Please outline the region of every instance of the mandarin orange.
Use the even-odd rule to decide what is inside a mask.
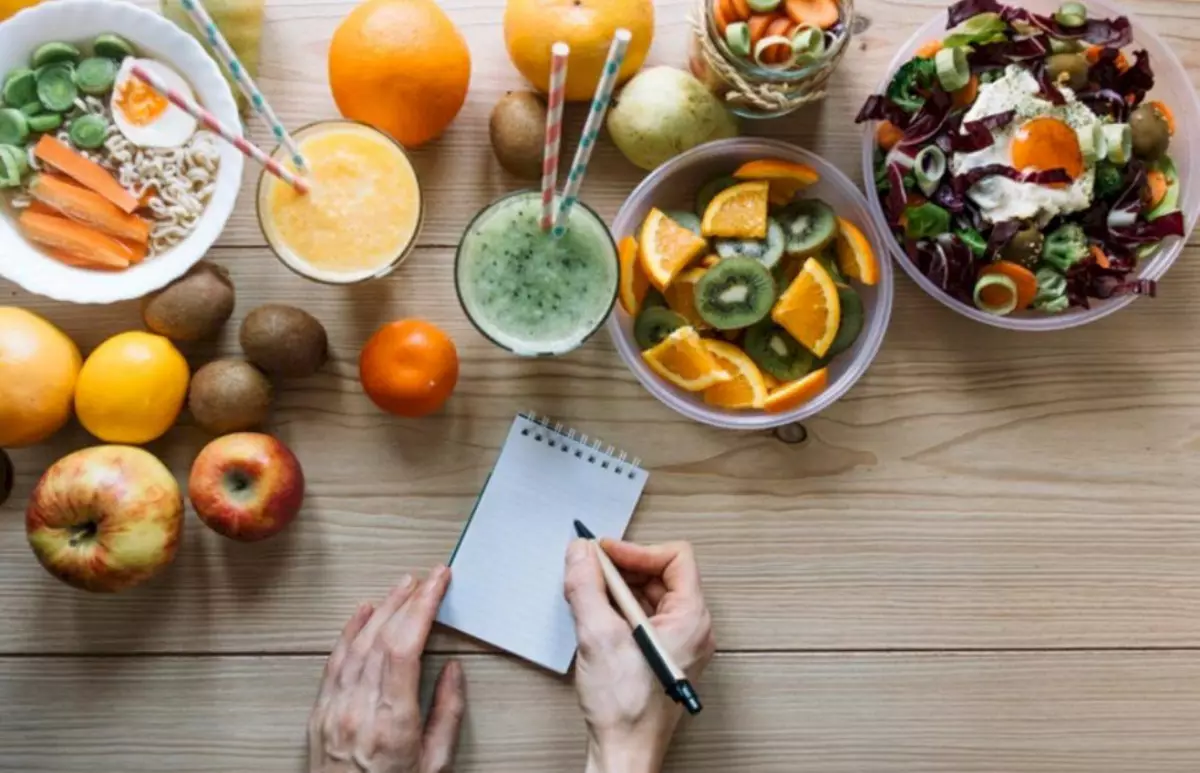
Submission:
[[[360,356],[360,378],[365,392],[379,408],[389,413],[410,418],[417,418],[436,412],[447,400],[457,384],[459,362],[456,347],[447,334],[433,324],[418,319],[407,319],[389,323],[376,332],[363,349]]]

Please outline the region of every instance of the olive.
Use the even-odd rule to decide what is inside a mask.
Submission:
[[[1040,229],[1035,226],[1031,226],[1016,233],[1012,239],[1001,252],[1001,257],[1005,260],[1018,264],[1031,269],[1039,262],[1043,248],[1045,239]]]
[[[14,470],[9,456],[0,448],[0,505],[3,505],[10,495],[14,481]]]
[[[1087,85],[1089,74],[1089,64],[1085,55],[1080,53],[1060,53],[1051,55],[1046,61],[1046,70],[1052,82],[1060,85],[1064,85],[1074,90],[1079,90]]]
[[[1151,161],[1159,159],[1167,152],[1170,142],[1170,132],[1167,120],[1151,105],[1143,105],[1133,111],[1130,119],[1133,153],[1140,158]]]

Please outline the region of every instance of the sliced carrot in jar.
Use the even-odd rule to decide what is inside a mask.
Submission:
[[[751,49],[765,36],[767,28],[776,17],[772,14],[752,14],[747,23],[751,38]]]
[[[733,8],[735,13],[734,20],[743,21],[749,18],[752,12],[752,10],[749,5],[748,0],[733,0]]]
[[[806,24],[823,29],[828,29],[837,24],[840,18],[840,13],[835,0],[785,0],[784,5],[788,16],[794,21],[801,24]]]

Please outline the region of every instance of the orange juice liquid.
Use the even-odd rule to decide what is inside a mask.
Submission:
[[[421,218],[421,193],[414,169],[403,151],[392,139],[366,126],[344,122],[331,122],[302,131],[295,138],[309,168],[310,193],[302,194],[276,177],[267,174],[260,186],[259,211],[264,233],[281,258],[299,272],[316,280],[338,283],[354,282],[381,274],[400,260],[415,238]],[[281,159],[287,155],[285,150],[275,156]]]

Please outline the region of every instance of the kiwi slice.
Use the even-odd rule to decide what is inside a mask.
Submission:
[[[768,268],[755,259],[743,257],[724,259],[707,271],[695,286],[695,298],[697,312],[703,320],[719,330],[732,330],[748,327],[766,318],[775,302],[775,283]]]
[[[841,319],[838,331],[825,356],[827,360],[832,358],[850,349],[854,344],[860,335],[864,325],[864,306],[861,298],[855,290],[848,285],[839,283],[837,287],[841,311]]]
[[[649,287],[642,303],[641,309],[654,308],[667,308],[668,304],[663,293],[654,287]]]
[[[745,257],[757,260],[770,269],[774,267],[784,255],[785,237],[781,224],[773,218],[768,218],[767,239],[715,239],[714,244],[718,256],[723,259]]]
[[[640,349],[644,351],[655,347],[676,330],[689,325],[688,321],[682,316],[667,308],[655,306],[643,308],[634,321],[634,333],[635,339]]]
[[[821,251],[835,238],[839,230],[835,212],[829,205],[818,199],[805,199],[790,204],[779,213],[779,219],[785,233],[787,254],[794,256],[811,256]]]
[[[696,195],[696,212],[702,217],[708,206],[711,202],[719,193],[728,188],[740,183],[741,181],[731,176],[721,176],[711,180],[699,188]]]
[[[697,235],[701,235],[701,219],[696,214],[681,210],[674,210],[664,213],[677,224],[691,231]]]
[[[807,374],[812,369],[813,355],[793,338],[786,330],[769,319],[767,319],[747,329],[743,342],[743,347],[747,355],[763,370],[781,381],[793,381]]]

